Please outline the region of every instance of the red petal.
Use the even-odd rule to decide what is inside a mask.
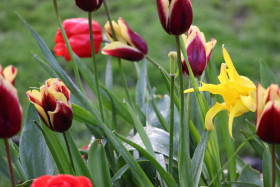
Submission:
[[[87,177],[81,176],[77,176],[76,179],[78,179],[83,186],[84,187],[93,187],[92,183],[91,182]]]
[[[31,187],[46,187],[46,185],[49,179],[53,177],[49,175],[44,175],[42,176],[37,178],[33,180]]]
[[[47,184],[46,187],[67,187],[65,186],[70,187],[83,187],[83,186],[78,179],[77,179],[73,176],[72,175],[60,174],[61,175],[54,176],[50,179],[49,179]]]

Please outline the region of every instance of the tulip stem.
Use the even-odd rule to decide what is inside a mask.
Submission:
[[[100,93],[99,84],[98,74],[97,69],[97,65],[95,55],[94,41],[93,36],[92,19],[92,12],[89,12],[88,14],[89,30],[90,37],[91,49],[93,65],[94,74],[95,78],[95,83],[96,87],[97,97],[98,99],[100,112],[102,121],[104,122],[104,113],[103,109],[102,98]]]
[[[103,0],[103,2],[106,14],[109,21],[109,22],[111,29],[113,40],[116,41],[116,37],[115,32],[113,28],[111,16],[107,5],[107,1],[105,0]]]
[[[168,77],[169,77],[169,75],[164,68],[160,65],[154,60],[150,57],[148,56],[146,56],[146,59],[150,61],[155,67],[161,70],[162,70],[163,73]]]
[[[66,144],[67,149],[69,156],[70,162],[74,172],[75,174],[75,169],[73,160],[70,148],[68,140],[65,132],[62,133]]]
[[[53,3],[55,11],[59,26],[60,29],[65,43],[71,59],[72,68],[73,68],[75,76],[79,89],[81,90],[83,94],[85,94],[80,77],[80,76],[76,60],[73,52],[68,39],[66,33],[64,29],[61,20],[61,16],[60,18],[57,2],[57,0],[53,0]]]
[[[15,183],[13,171],[12,166],[11,156],[10,153],[8,139],[6,138],[4,138],[4,140],[6,151],[8,163],[10,174],[11,186],[14,187],[15,187]]]
[[[276,145],[272,144],[272,187],[275,187],[276,185],[276,155],[275,146]]]

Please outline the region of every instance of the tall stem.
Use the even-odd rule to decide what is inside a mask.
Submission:
[[[57,4],[57,0],[53,0],[53,3],[56,15],[61,32],[65,43],[71,59],[72,68],[73,68],[75,76],[79,89],[85,94],[84,90],[82,86],[82,85],[78,68],[74,54],[71,47],[65,31],[62,25],[61,18],[59,14],[58,6]]]
[[[276,145],[272,144],[272,187],[275,187],[276,185],[276,155],[275,146]]]
[[[63,132],[63,136],[65,141],[68,153],[71,165],[73,169],[73,170],[75,174],[75,169],[73,160],[70,148],[67,137],[65,132]]]
[[[169,75],[163,67],[150,57],[148,56],[146,56],[146,59],[150,61],[154,66],[162,70],[162,71],[168,78]]]
[[[92,12],[89,12],[88,15],[89,31],[90,37],[91,49],[93,65],[94,74],[95,78],[95,82],[97,94],[98,101],[99,103],[99,107],[101,115],[101,118],[104,123],[104,114],[102,100],[99,87],[99,83],[97,67],[95,55],[94,41],[93,37],[92,20]]]
[[[6,151],[8,163],[10,174],[11,186],[14,187],[15,187],[15,181],[13,172],[12,165],[11,157],[9,148],[8,139],[5,138],[4,140]]]
[[[103,3],[107,17],[108,18],[112,33],[112,35],[115,42],[116,40],[116,36],[113,28],[111,16],[107,5],[107,1],[105,0],[103,0]]]

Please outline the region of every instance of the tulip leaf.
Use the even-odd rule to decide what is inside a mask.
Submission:
[[[273,84],[278,84],[278,82],[274,74],[270,68],[265,61],[261,60],[260,67],[260,78],[262,86],[265,87],[265,88],[270,86],[270,84],[275,83]]]
[[[97,126],[98,125],[98,121],[93,117],[91,113],[81,107],[80,106],[73,103],[72,104],[73,112],[73,116],[74,120],[84,123],[91,124],[94,126]]]
[[[102,141],[96,139],[91,146],[89,150],[88,157],[88,166],[91,173],[93,177],[96,184],[96,185],[93,186],[104,187],[110,187],[112,186],[112,182],[109,170],[108,160],[107,160],[104,147]]]
[[[263,187],[270,187],[272,186],[271,182],[272,176],[272,158],[271,160],[272,156],[270,150],[267,146],[264,150],[262,159],[262,163],[263,179]]]
[[[20,157],[23,168],[28,179],[32,179],[44,175],[54,175],[56,171],[56,167],[54,163],[48,148],[46,144],[43,136],[39,129],[35,125],[33,121],[36,120],[38,123],[39,117],[36,110],[34,106],[30,104],[28,108],[25,124],[21,134],[20,143]]]
[[[246,131],[241,130],[242,134],[247,138],[251,136],[254,136],[249,142],[253,148],[259,156],[261,158],[262,158],[265,147],[264,143],[257,137],[254,134],[246,132]]]
[[[39,58],[37,54],[32,53],[34,59],[36,59],[40,64],[49,74],[52,78],[56,78],[58,77],[54,70],[45,62],[40,58]]]
[[[248,184],[252,184],[256,185],[260,187],[262,186],[262,181],[260,179],[260,173],[255,170],[248,164],[242,169],[242,170],[238,179],[238,182],[243,182]],[[240,187],[245,186],[243,185],[237,185],[235,186]]]
[[[107,65],[106,65],[105,80],[105,85],[108,89],[108,90],[112,91],[113,85],[113,73],[112,69],[111,56],[108,56]]]
[[[155,158],[155,156],[151,154],[143,148],[137,144],[132,141],[129,140],[116,133],[115,133],[121,140],[133,147],[137,149],[139,152],[140,153],[150,161],[155,168],[156,168],[160,175],[161,176],[168,186],[177,186],[177,184],[171,175],[167,172],[166,171]]]
[[[145,57],[141,64],[141,68],[139,77],[137,82],[136,89],[136,103],[139,107],[141,109],[143,108],[145,101],[146,88],[147,84],[146,78],[147,72],[147,67]]]

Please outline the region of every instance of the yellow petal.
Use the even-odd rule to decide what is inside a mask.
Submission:
[[[250,111],[255,112],[256,108],[256,91],[255,89],[251,91],[249,95],[250,96],[240,96],[243,103]]]
[[[34,105],[36,109],[40,116],[46,124],[49,128],[50,126],[50,125],[47,115],[42,107],[35,103],[34,104]]]
[[[217,41],[216,39],[212,38],[211,41],[207,42],[206,45],[206,53],[207,55],[211,52],[215,45],[216,45]]]
[[[223,54],[225,61],[226,64],[228,68],[228,74],[230,79],[233,80],[237,79],[239,76],[239,75],[236,70],[228,53],[224,47],[223,48]]]
[[[220,76],[219,74],[218,78],[221,84],[227,84],[229,80],[227,74],[226,65],[227,64],[223,63],[221,65],[220,72]]]
[[[37,90],[30,90],[26,92],[27,96],[29,101],[34,104],[38,104],[41,105],[42,99],[42,94]]]
[[[205,128],[209,131],[214,130],[213,119],[216,115],[218,113],[223,110],[227,110],[225,103],[219,104],[221,103],[216,103],[207,113],[205,119]]]

